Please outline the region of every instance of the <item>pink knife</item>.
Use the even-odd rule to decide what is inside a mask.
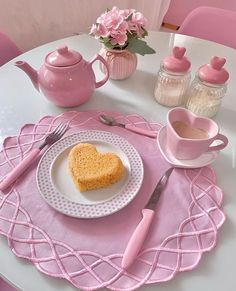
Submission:
[[[132,265],[138,254],[145,240],[152,221],[155,213],[155,208],[158,201],[161,195],[161,194],[167,183],[168,179],[172,172],[174,168],[169,168],[164,174],[161,178],[156,186],[154,191],[151,196],[151,197],[145,207],[142,211],[142,215],[143,215],[142,219],[137,226],[132,235],[125,250],[121,264],[122,268],[125,269]]]

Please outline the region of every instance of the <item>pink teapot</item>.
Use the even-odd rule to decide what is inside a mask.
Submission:
[[[14,64],[23,70],[30,78],[34,86],[39,92],[41,91],[50,101],[59,106],[64,107],[70,107],[77,106],[87,101],[93,93],[95,88],[98,88],[105,84],[109,77],[109,73],[107,63],[101,56],[97,54],[88,62],[84,60],[79,52],[73,50],[69,50],[67,46],[60,46],[57,50],[50,53],[45,57],[45,61],[38,71],[34,69],[27,63],[23,61],[18,61]],[[92,66],[96,60],[101,61],[105,66],[107,70],[104,79],[98,82],[96,82],[95,74],[94,74]]]

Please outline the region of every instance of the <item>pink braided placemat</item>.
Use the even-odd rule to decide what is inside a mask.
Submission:
[[[179,272],[190,270],[197,266],[203,253],[212,249],[216,244],[218,230],[225,220],[224,214],[220,208],[222,203],[223,192],[216,184],[216,178],[213,170],[209,167],[193,170],[175,169],[170,178],[168,185],[160,199],[156,211],[155,217],[146,241],[139,256],[132,267],[128,271],[123,271],[120,266],[123,252],[134,229],[141,218],[141,210],[145,205],[161,175],[169,166],[160,154],[155,139],[142,136],[118,127],[108,127],[102,124],[98,120],[99,111],[89,111],[83,112],[69,111],[55,117],[49,115],[43,118],[36,124],[27,124],[20,131],[19,135],[5,139],[0,156],[0,180],[34,147],[41,143],[47,133],[61,121],[70,123],[70,128],[67,135],[84,130],[92,129],[110,131],[127,139],[139,152],[144,164],[144,179],[143,184],[138,194],[130,204],[118,212],[109,216],[97,219],[78,219],[66,216],[52,209],[42,198],[36,186],[36,163],[13,186],[5,195],[0,192],[0,233],[8,239],[9,246],[16,255],[29,260],[42,272],[50,276],[66,279],[78,288],[85,290],[93,290],[104,287],[114,290],[135,290],[144,284],[157,283],[170,280]],[[136,115],[123,116],[119,113],[105,112],[113,115],[120,121],[134,124],[143,128],[159,130],[161,125],[154,123],[149,123],[140,116]]]

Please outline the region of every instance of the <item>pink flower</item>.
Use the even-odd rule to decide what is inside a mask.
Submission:
[[[118,45],[116,44],[123,46],[127,40],[128,39],[127,35],[128,23],[125,21],[119,24],[119,25],[116,29],[112,29],[110,32],[111,40],[111,44],[114,45]]]
[[[128,27],[128,23],[125,21],[124,21],[121,23],[120,24],[117,28],[116,31],[117,31],[122,34],[126,34],[127,32]]]
[[[138,36],[139,37],[141,38],[143,36],[144,32],[143,27],[144,29],[147,24],[147,20],[140,12],[136,12],[132,14],[132,18],[130,22],[129,23],[129,29],[132,31],[136,32]]]
[[[98,38],[105,43],[109,42],[113,47],[118,46],[123,46],[127,44],[128,38],[133,37],[137,37],[141,38],[144,37],[145,30],[144,29],[147,23],[147,19],[143,15],[143,14],[133,9],[128,9],[120,10],[115,5],[112,9],[104,13],[97,19],[96,24],[93,25],[90,32],[92,34],[98,39]]]
[[[110,41],[113,46],[119,45],[123,46],[125,44],[127,40],[127,36],[126,34],[114,33],[113,32],[112,37],[111,41]]]
[[[117,7],[113,7],[112,10],[109,11],[103,14],[97,19],[97,23],[103,24],[108,30],[115,29],[117,29],[119,26],[124,20],[125,19],[121,16]]]
[[[133,9],[123,9],[125,10],[120,10],[120,15],[122,15],[125,19],[129,17],[131,14],[135,12],[135,10]]]
[[[94,23],[91,29],[90,33],[94,35],[96,39],[100,38],[101,37],[107,37],[109,36],[109,32],[106,27],[102,24],[97,24],[96,26]]]
[[[143,15],[143,14],[139,12],[136,12],[132,14],[132,20],[131,20],[133,24],[136,24],[134,25],[145,27],[147,24],[147,20]]]

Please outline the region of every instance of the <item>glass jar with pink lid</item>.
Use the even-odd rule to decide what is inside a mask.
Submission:
[[[183,47],[179,47],[175,46],[172,51],[172,54],[165,57],[162,62],[158,74],[154,92],[154,96],[157,102],[165,106],[172,107],[179,106],[184,103],[187,90],[188,90],[191,79],[191,75],[190,70],[191,64],[187,57],[184,55],[187,50]]]
[[[211,117],[215,116],[219,110],[221,105],[222,99],[226,93],[227,89],[227,81],[229,77],[229,74],[223,67],[227,59],[214,56],[211,59],[209,64],[204,65],[199,68],[196,74],[195,78],[192,82],[189,89],[187,102],[186,107],[194,113],[200,116]]]

